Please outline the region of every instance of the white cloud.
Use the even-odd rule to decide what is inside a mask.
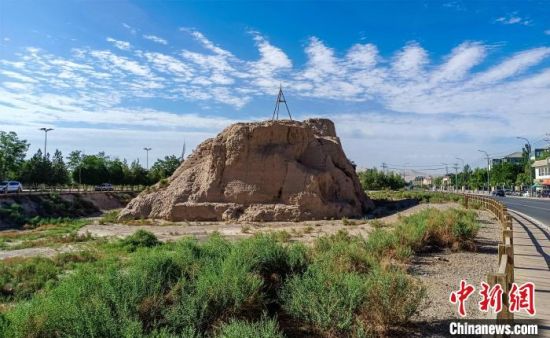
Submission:
[[[180,28],[180,30],[188,33],[206,49],[211,51],[215,53],[216,54],[226,56],[232,56],[232,53],[217,46],[211,41],[203,34],[200,32],[196,30],[188,28]]]
[[[473,82],[480,83],[491,83],[502,80],[521,73],[533,66],[537,64],[550,55],[550,48],[542,47],[520,52],[500,64],[477,76],[473,80]]]
[[[432,79],[434,81],[452,81],[461,80],[467,73],[470,69],[480,63],[485,58],[486,52],[486,47],[478,43],[465,42],[453,49],[453,50],[445,63],[433,74]]]
[[[94,57],[103,62],[103,66],[108,70],[113,67],[124,71],[133,73],[133,74],[146,77],[151,75],[149,68],[145,66],[140,64],[136,61],[131,60],[127,58],[116,55],[109,51],[91,51],[90,54]]]
[[[143,35],[143,38],[160,44],[166,45],[168,44],[167,40],[164,39],[160,37],[153,35]]]
[[[132,34],[135,35],[137,33],[137,29],[131,26],[126,23],[122,23],[122,26],[126,29]]]
[[[495,21],[496,22],[507,25],[512,25],[517,24],[521,25],[528,26],[532,25],[532,20],[518,16],[517,13],[513,13],[508,15],[497,18]]]
[[[243,59],[222,48],[195,30],[184,30],[201,45],[193,49],[166,51],[128,49],[123,52],[76,47],[66,58],[33,47],[0,61],[0,116],[25,126],[41,123],[61,123],[82,124],[87,127],[99,124],[121,129],[198,130],[212,134],[232,122],[232,118],[200,114],[205,111],[227,114],[244,108],[257,97],[273,96],[281,83],[292,110],[294,100],[301,99],[301,108],[311,103],[314,108],[333,100],[327,105],[343,112],[326,115],[335,120],[345,143],[358,145],[366,139],[398,144],[403,148],[413,145],[439,151],[438,147],[430,145],[444,142],[453,149],[463,147],[506,137],[507,133],[528,134],[548,132],[544,123],[550,116],[550,69],[545,61],[550,55],[550,47],[526,49],[496,61],[490,55],[495,48],[480,42],[465,41],[449,51],[448,55],[438,58],[417,43],[411,42],[387,56],[381,56],[376,44],[356,43],[347,50],[337,52],[318,38],[312,37],[304,47],[305,62],[299,65],[282,49],[257,32],[252,32],[251,46],[256,46],[258,57]],[[171,113],[158,108],[152,98],[182,102],[197,102],[196,115],[188,112]],[[353,157],[366,158],[359,146],[349,148]],[[292,111],[299,119],[307,115]],[[380,147],[372,145],[367,151],[375,151]],[[143,106],[135,106],[135,101],[142,102]],[[374,112],[367,107],[377,107]],[[397,151],[398,156],[407,155]]]
[[[395,57],[393,63],[393,69],[396,74],[401,77],[406,78],[415,78],[421,75],[423,71],[423,67],[429,62],[427,53],[419,44],[415,43],[411,43],[404,47],[402,51],[398,52]]]
[[[131,48],[131,44],[128,42],[114,39],[110,37],[109,37],[105,40],[111,43],[117,48],[123,50],[128,50]]]

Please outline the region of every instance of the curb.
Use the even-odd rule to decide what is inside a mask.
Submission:
[[[549,232],[550,232],[550,227],[547,225],[536,219],[521,212],[517,211],[513,209],[508,209],[508,211],[511,211],[518,214],[523,217],[529,220],[539,226],[543,229]]]

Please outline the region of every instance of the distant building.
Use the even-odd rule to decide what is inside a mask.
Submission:
[[[533,160],[535,160],[541,158],[544,154],[546,152],[550,151],[550,149],[548,148],[536,148],[530,155],[530,159]]]
[[[491,167],[498,164],[505,163],[518,164],[522,164],[524,159],[523,158],[523,152],[515,152],[501,158],[496,158],[491,160]]]
[[[548,186],[550,187],[550,158],[546,158],[548,159],[535,161],[533,164],[533,168],[535,169],[535,183]]]

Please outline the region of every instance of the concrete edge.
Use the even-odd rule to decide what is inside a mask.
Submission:
[[[514,212],[527,219],[536,224],[547,231],[550,232],[550,226],[546,225],[540,221],[530,216],[516,210],[512,209],[508,209],[508,211],[510,211]]]

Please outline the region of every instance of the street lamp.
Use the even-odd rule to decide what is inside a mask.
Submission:
[[[530,156],[532,148],[531,149],[531,144],[527,138],[521,137],[518,136],[517,139],[524,140],[527,142],[526,147],[526,151],[527,149],[528,156],[529,174],[529,196],[532,196],[532,187],[533,183],[531,166],[530,161]]]
[[[146,151],[147,156],[146,154],[146,162],[147,170],[149,170],[148,154],[151,149],[152,151],[152,148],[148,147],[144,147],[146,148],[142,148]]]
[[[485,154],[487,161],[487,183],[488,191],[490,194],[490,159],[489,155],[486,151],[482,150],[477,150],[480,152]]]
[[[47,133],[50,131],[55,130],[52,128],[47,128],[43,127],[43,128],[38,129],[45,132],[45,136],[44,149],[44,156],[46,159],[47,153]]]

